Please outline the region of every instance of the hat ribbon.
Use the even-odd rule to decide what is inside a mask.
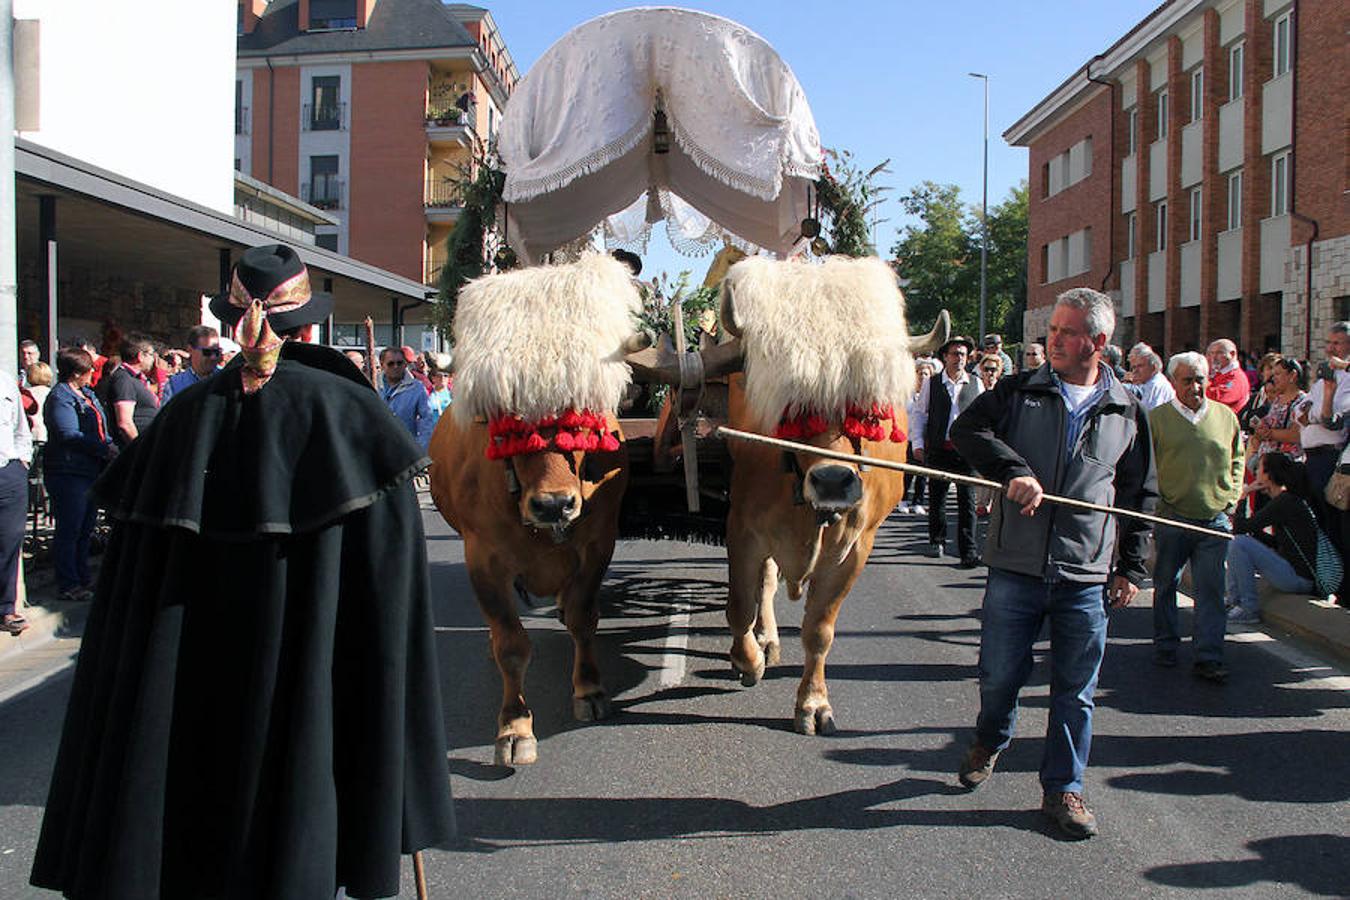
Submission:
[[[233,275],[229,296],[230,305],[240,309],[247,309],[256,300],[263,304],[265,314],[275,315],[292,311],[306,304],[311,299],[312,293],[307,269],[302,268],[301,272],[283,282],[271,290],[265,298],[253,298],[239,278],[237,270]]]

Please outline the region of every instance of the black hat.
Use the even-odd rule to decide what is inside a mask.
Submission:
[[[247,249],[235,265],[229,292],[213,297],[210,303],[210,312],[232,328],[255,299],[262,302],[270,328],[279,333],[304,325],[320,323],[331,314],[333,303],[332,295],[312,292],[306,267],[292,248],[278,243]]]
[[[950,347],[959,344],[965,346],[968,352],[973,354],[976,348],[973,342],[970,338],[959,335],[953,335],[946,342],[939,347],[937,354],[937,358],[943,358]]]

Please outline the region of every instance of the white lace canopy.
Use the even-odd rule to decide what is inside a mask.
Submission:
[[[785,254],[799,235],[800,221],[808,212],[807,188],[820,172],[820,139],[805,95],[788,66],[762,38],[737,23],[705,13],[669,8],[645,8],[612,13],[583,24],[555,43],[520,82],[505,111],[497,145],[505,168],[508,239],[526,261],[534,261],[557,246],[586,233],[606,218],[631,210],[608,228],[644,239],[655,209],[681,220],[671,242],[700,245],[729,237]],[[671,134],[669,154],[653,154],[654,113],[662,108]],[[632,206],[650,190],[634,232]],[[698,216],[710,221],[702,232]],[[692,214],[681,214],[682,200]]]

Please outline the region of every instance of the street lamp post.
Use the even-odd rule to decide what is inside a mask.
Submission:
[[[984,90],[983,177],[981,216],[981,256],[980,279],[979,324],[979,340],[983,341],[986,330],[988,233],[987,214],[988,170],[989,82],[987,74],[970,72],[969,76],[983,80]]]

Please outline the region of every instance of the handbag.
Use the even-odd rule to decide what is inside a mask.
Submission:
[[[1312,520],[1316,534],[1315,560],[1310,562],[1297,542],[1289,535],[1290,541],[1303,562],[1314,575],[1314,587],[1320,596],[1325,597],[1335,594],[1340,590],[1344,575],[1343,564],[1340,554],[1318,523],[1316,516],[1306,502],[1302,502],[1303,507]]]
[[[1350,511],[1350,465],[1343,464],[1338,466],[1328,482],[1325,491],[1325,498],[1327,503],[1336,509],[1343,511]]]

